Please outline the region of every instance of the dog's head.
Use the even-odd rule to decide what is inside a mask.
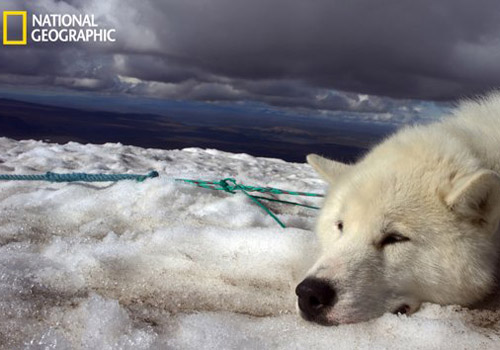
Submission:
[[[304,319],[327,325],[358,322],[377,317],[387,312],[412,314],[425,301],[447,304],[470,304],[484,297],[492,287],[497,251],[493,243],[500,216],[500,176],[488,170],[463,171],[458,160],[444,160],[435,154],[425,160],[409,159],[408,154],[388,155],[383,146],[358,163],[350,166],[313,155],[307,156],[308,163],[331,185],[318,218],[316,229],[322,249],[320,257],[296,289],[299,311]]]

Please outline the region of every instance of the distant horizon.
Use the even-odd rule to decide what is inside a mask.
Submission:
[[[197,101],[186,99],[167,99],[156,97],[140,96],[121,93],[109,93],[103,94],[90,91],[75,91],[59,87],[53,87],[42,90],[38,87],[3,86],[0,83],[0,98],[6,98],[29,102],[46,104],[58,107],[72,107],[81,109],[120,112],[127,112],[131,110],[142,113],[152,112],[156,114],[162,114],[167,109],[173,108],[188,109],[194,113],[207,113],[212,110],[223,111],[235,111],[239,114],[249,114],[253,113],[285,116],[294,116],[320,118],[339,121],[346,120],[379,124],[402,125],[427,122],[439,119],[442,115],[448,113],[458,100],[444,103],[438,103],[430,101],[414,101],[408,102],[408,108],[404,107],[405,100],[400,101],[400,115],[394,114],[343,110],[327,111],[299,108],[278,107],[254,101]],[[407,113],[409,107],[413,108],[419,112]]]
[[[57,106],[45,103],[6,99],[0,93],[0,135],[16,139],[33,139],[59,143],[71,141],[83,143],[96,143],[115,142],[147,148],[171,149],[193,147],[212,148],[235,153],[246,153],[256,156],[278,158],[288,161],[304,162],[306,154],[315,152],[343,161],[353,161],[360,157],[369,147],[397,128],[391,124],[369,123],[365,121],[324,118],[315,118],[308,116],[279,116],[266,114],[246,116],[236,116],[227,111],[217,119],[213,116],[191,115],[189,110],[178,109],[173,112],[164,108],[163,113],[126,111],[119,112],[94,109],[88,110],[72,107]],[[211,112],[215,115],[221,111],[216,110]]]

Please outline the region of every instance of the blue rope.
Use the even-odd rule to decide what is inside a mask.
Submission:
[[[148,178],[154,178],[159,176],[158,172],[152,171],[146,175],[132,174],[98,174],[76,173],[69,173],[63,174],[48,172],[42,175],[5,175],[0,174],[0,180],[13,181],[44,181],[61,183],[62,182],[112,182],[124,180],[135,180],[139,182],[142,182]]]

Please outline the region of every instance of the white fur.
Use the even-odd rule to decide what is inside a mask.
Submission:
[[[495,93],[481,99],[464,101],[454,112],[454,116],[429,125],[409,127],[401,130],[377,146],[356,164],[348,166],[314,155],[308,156],[308,161],[331,185],[317,223],[317,230],[322,247],[321,257],[309,271],[308,276],[326,280],[336,289],[338,300],[322,317],[321,322],[332,324],[358,322],[379,316],[385,312],[394,312],[402,305],[408,305],[410,313],[418,309],[422,302],[469,305],[483,299],[492,289],[498,252],[498,225],[500,215],[500,93]],[[393,232],[397,232],[411,240],[380,246],[382,239]],[[343,222],[342,233],[337,227],[338,220]]]

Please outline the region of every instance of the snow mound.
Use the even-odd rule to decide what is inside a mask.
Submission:
[[[378,319],[359,324],[324,327],[304,322],[295,313],[293,290],[316,256],[316,242],[312,229],[316,211],[276,204],[272,207],[288,227],[285,231],[271,218],[242,194],[231,195],[177,182],[173,178],[193,178],[210,180],[232,177],[243,183],[323,193],[326,186],[307,165],[210,150],[192,148],[168,151],[125,146],[119,144],[83,145],[72,142],[64,145],[0,138],[0,173],[87,172],[125,173],[145,173],[154,168],[162,175],[142,183],[127,181],[110,184],[55,184],[39,182],[0,182],[0,348],[109,349],[258,349],[266,348],[367,349],[408,347],[418,349],[496,349],[500,338],[500,313],[496,311],[469,310],[455,306],[424,305],[421,311],[410,317],[387,314]],[[318,199],[306,199],[309,204],[319,204]]]

